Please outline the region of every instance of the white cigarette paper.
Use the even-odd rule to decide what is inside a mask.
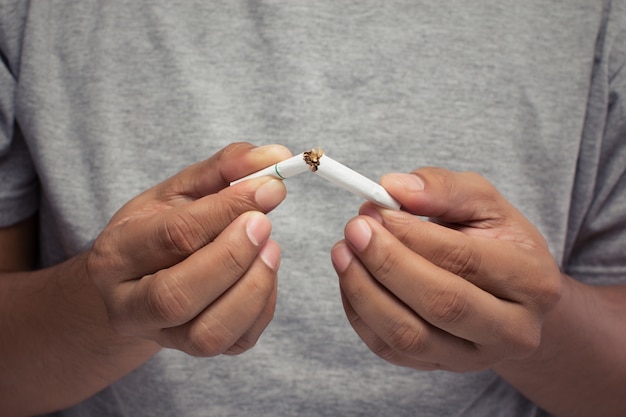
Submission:
[[[264,176],[270,176],[281,179],[285,179],[301,173],[309,171],[311,167],[305,162],[304,156],[304,152],[300,154],[279,162],[276,164],[265,168],[240,179],[229,183],[233,185],[243,181]]]
[[[367,200],[386,208],[398,210],[401,206],[382,186],[359,173],[325,155],[321,159],[316,174],[330,182]]]
[[[249,179],[268,175],[276,178],[285,179],[307,171],[311,171],[330,182],[369,201],[386,208],[398,210],[401,206],[382,186],[359,173],[327,156],[320,149],[302,153],[232,182],[230,186]]]

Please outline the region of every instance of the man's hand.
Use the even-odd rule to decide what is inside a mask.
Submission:
[[[541,234],[483,178],[475,174],[450,172],[442,169],[426,168],[410,174],[389,174],[381,180],[382,185],[402,204],[403,211],[380,209],[368,203],[363,206],[359,216],[349,222],[345,229],[346,240],[340,242],[332,249],[332,259],[339,276],[345,310],[352,326],[373,352],[392,363],[423,370],[440,369],[463,371],[484,369],[505,360],[525,358],[534,352],[540,344],[544,319],[561,297],[563,278]],[[424,221],[414,215],[430,217],[432,221]]]
[[[192,166],[131,200],[116,213],[89,250],[51,267],[29,271],[32,251],[35,247],[33,221],[0,232],[0,247],[13,244],[18,236],[21,244],[13,247],[12,256],[18,259],[0,267],[0,308],[1,328],[0,347],[5,359],[0,364],[0,415],[38,415],[69,407],[89,397],[140,366],[163,346],[173,347],[200,356],[240,353],[252,346],[272,317],[276,293],[276,272],[280,257],[279,246],[269,238],[271,226],[265,215],[285,198],[285,186],[276,179],[260,178],[228,187],[231,181],[291,156],[289,150],[281,146],[256,147],[241,143],[229,146],[207,160]]]
[[[280,257],[280,248],[270,237],[271,224],[264,214],[275,208],[285,197],[286,191],[281,181],[267,178],[251,180],[229,187],[229,182],[290,156],[286,148],[278,146],[255,148],[247,144],[234,144],[224,149],[208,160],[194,165],[130,201],[118,212],[95,242],[87,258],[87,272],[101,294],[112,326],[123,335],[151,339],[163,346],[179,349],[193,355],[212,356],[223,353],[240,353],[252,347],[273,316],[276,294],[276,275]]]

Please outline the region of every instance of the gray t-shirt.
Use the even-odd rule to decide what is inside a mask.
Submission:
[[[409,171],[426,164],[481,172],[542,231],[563,270],[589,283],[607,284],[626,280],[626,72],[625,1],[415,1],[411,0],[319,1],[51,1],[0,0],[0,227],[40,212],[42,266],[54,264],[87,248],[112,215],[128,199],[197,160],[209,156],[232,141],[248,140],[256,144],[282,143],[296,153],[319,146],[336,159],[375,179],[389,171]],[[274,237],[283,248],[276,316],[254,349],[240,356],[200,359],[167,349],[138,369],[85,402],[58,415],[73,416],[536,416],[545,414],[491,371],[466,373],[420,372],[391,365],[373,355],[353,332],[344,315],[328,250],[341,237],[344,223],[356,213],[362,201],[309,174],[286,181],[290,195],[271,215]]]

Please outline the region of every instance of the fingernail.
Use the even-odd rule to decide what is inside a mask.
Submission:
[[[286,150],[288,150],[285,146],[277,144],[269,144],[267,145],[259,146],[251,149],[252,154],[253,153],[257,153],[276,152],[283,152]]]
[[[374,207],[374,205],[365,205],[361,211],[360,214],[373,218],[377,223],[383,224],[383,221],[381,216],[377,208]]]
[[[276,244],[271,244],[271,241],[264,245],[264,246],[259,253],[261,259],[268,267],[274,271],[278,270],[280,263],[280,247]]]
[[[338,273],[343,273],[348,267],[352,261],[354,255],[348,246],[344,242],[340,242],[334,247],[331,252],[331,258],[333,265],[335,269]]]
[[[414,192],[418,192],[423,191],[425,187],[424,183],[420,177],[414,174],[397,174],[396,179],[405,189],[406,191],[411,193]]]
[[[271,223],[265,217],[262,213],[257,213],[251,212],[248,221],[246,225],[246,232],[249,239],[254,246],[258,246],[264,242],[268,239],[271,231]]]
[[[271,179],[261,186],[255,193],[255,201],[263,211],[270,211],[283,201],[286,195],[286,189],[281,180],[275,179]]]
[[[362,252],[367,248],[371,239],[372,233],[371,228],[365,220],[361,219],[358,219],[348,224],[346,231],[346,238],[350,241],[357,251]]]

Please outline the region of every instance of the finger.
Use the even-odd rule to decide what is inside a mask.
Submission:
[[[277,280],[275,280],[273,290],[266,304],[264,309],[258,317],[245,333],[240,337],[234,345],[224,351],[224,354],[233,355],[238,355],[250,349],[256,344],[262,333],[267,327],[273,318],[275,310],[277,298]],[[264,261],[268,265],[274,265],[273,270],[277,272],[280,258],[280,247],[275,241],[269,240],[261,251],[260,256],[272,259]]]
[[[270,235],[271,225],[266,216],[258,212],[249,212],[242,215],[221,233],[213,242],[194,253],[182,262],[136,281],[128,281],[117,287],[115,297],[122,305],[113,310],[119,311],[120,316],[116,322],[128,327],[127,332],[131,334],[145,329],[152,330],[180,325],[190,320],[215,301],[247,272]]]
[[[284,200],[287,191],[281,180],[264,177],[241,183],[182,206],[172,208],[150,216],[143,216],[129,219],[117,227],[106,230],[106,239],[99,239],[94,246],[94,250],[101,255],[102,260],[118,259],[116,266],[118,275],[115,281],[132,280],[139,276],[150,274],[179,262],[199,249],[212,242],[215,237],[235,219],[243,213],[250,211],[268,212]]]
[[[282,159],[291,152],[279,145],[256,148],[248,144],[233,144],[206,161],[196,164],[132,200],[116,213],[109,225],[95,242],[89,264],[92,271],[111,270],[108,276],[110,281],[118,282],[151,273],[176,263],[209,242],[236,217],[246,211],[254,210],[269,212],[285,198],[286,190],[281,182],[264,178],[224,188],[230,180]]]
[[[351,325],[357,334],[370,350],[375,354],[386,361],[395,365],[402,366],[425,371],[440,369],[438,364],[423,361],[411,356],[409,356],[395,350],[373,331],[363,320],[352,306],[348,297],[342,290],[341,293],[342,303],[347,317]]]
[[[439,168],[422,168],[410,174],[387,174],[381,178],[381,183],[394,198],[398,199],[405,211],[422,216],[426,216],[450,223],[470,224],[476,227],[481,222],[487,224],[497,224],[515,209],[502,197],[488,181],[478,174],[474,173],[458,173]]]
[[[478,233],[462,232],[434,223],[422,220],[406,212],[382,209],[372,205],[364,205],[359,213],[369,216],[379,222],[407,247],[430,262],[467,280],[502,299],[525,303],[536,303],[552,293],[550,289],[551,282],[540,277],[553,267],[553,259],[537,255],[533,245],[515,245],[513,236],[505,237],[502,230],[482,231]]]
[[[535,343],[539,336],[535,321],[528,320],[528,311],[514,303],[499,299],[462,278],[431,263],[405,246],[378,223],[366,216],[361,216],[348,223],[345,232],[346,238],[354,252],[364,266],[377,281],[422,318],[436,327],[461,338],[486,346],[500,346],[504,340],[515,349],[526,351]],[[513,330],[510,323],[519,323],[519,327]]]
[[[476,361],[476,348],[474,344],[466,340],[456,337],[433,326],[424,320],[372,277],[356,258],[350,263],[349,267],[339,274],[344,308],[352,326],[372,351],[382,358],[394,364],[423,370],[440,369],[463,371],[480,368],[483,364]],[[333,258],[352,256],[342,253],[350,250],[343,241],[333,247]]]
[[[280,250],[275,242],[269,241],[260,255],[242,278],[192,320],[180,326],[160,330],[161,342],[164,346],[174,347],[195,356],[215,356],[222,353],[237,354],[249,349],[254,345],[273,317],[276,297],[276,272]]]
[[[215,193],[227,187],[231,181],[290,157],[291,153],[287,148],[281,145],[270,145],[258,147],[243,142],[230,144],[209,158],[205,160],[192,165],[170,178],[148,190],[132,202],[129,207],[140,207],[147,202],[161,201],[174,204],[191,200]]]

